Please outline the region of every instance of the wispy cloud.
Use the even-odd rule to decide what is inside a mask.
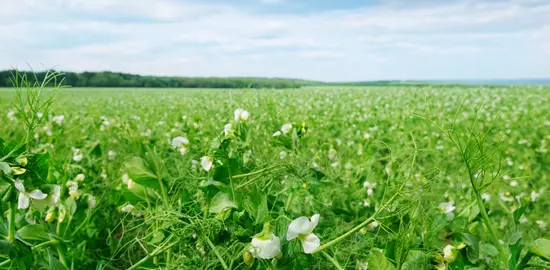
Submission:
[[[347,0],[320,11],[312,7],[310,11],[297,12],[292,9],[298,1],[231,1],[219,1],[137,0],[133,1],[117,0],[42,0],[6,0],[0,12],[0,68],[29,62],[34,65],[42,64],[68,70],[109,70],[164,75],[199,76],[283,76],[329,80],[479,78],[500,77],[533,77],[550,76],[550,2],[537,0],[481,1],[411,2],[387,0],[376,4],[362,5],[360,0],[350,9],[351,0]]]

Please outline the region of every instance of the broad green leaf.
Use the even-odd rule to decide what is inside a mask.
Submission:
[[[531,250],[532,253],[548,261],[550,261],[550,239],[540,238],[535,240],[533,246]]]
[[[226,193],[218,192],[213,198],[210,204],[209,208],[209,212],[218,214],[230,208],[237,208],[237,206],[234,202],[230,200],[229,196]]]
[[[0,162],[0,177],[2,177],[2,173],[6,175],[11,175],[12,173],[12,169],[8,163],[4,162]]]
[[[132,157],[130,161],[126,163],[126,169],[128,174],[133,181],[143,186],[153,188],[159,190],[160,186],[158,178],[142,158],[136,157]]]
[[[49,153],[39,154],[31,155],[28,159],[28,163],[26,167],[27,173],[31,178],[34,186],[40,186],[41,181],[42,183],[47,180],[49,165],[49,157],[50,159]]]
[[[417,250],[410,250],[408,253],[404,263],[403,264],[401,269],[404,270],[428,270],[432,269],[432,268],[429,257],[428,256],[424,254],[424,252]]]
[[[66,270],[67,268],[56,258],[48,251],[48,269],[51,270]]]
[[[487,243],[484,243],[480,244],[480,253],[482,257],[494,257],[498,255],[498,251],[496,247],[491,244]]]
[[[43,226],[39,224],[31,224],[25,226],[17,231],[17,235],[26,241],[33,241],[31,240],[40,241],[46,241],[50,240],[50,236],[45,231]]]
[[[368,269],[371,270],[396,270],[395,266],[389,261],[381,251],[377,249],[373,249],[370,254],[367,260],[368,264]]]
[[[479,240],[474,236],[470,234],[466,233],[462,233],[462,237],[463,241],[467,244],[466,251],[468,260],[472,263],[475,264],[477,263],[479,259],[480,251]]]

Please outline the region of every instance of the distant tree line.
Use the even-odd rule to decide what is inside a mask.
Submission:
[[[170,77],[150,76],[104,71],[106,72],[84,72],[80,73],[70,72],[62,72],[58,79],[64,79],[63,85],[75,87],[137,87],[160,88],[298,88],[307,85],[314,85],[317,83],[310,81],[293,79],[275,78],[231,77],[226,78],[220,77]],[[0,71],[0,87],[12,87],[10,79],[14,71],[7,70],[5,71]],[[19,72],[26,75],[31,82],[38,80],[40,83],[46,75],[46,72]]]

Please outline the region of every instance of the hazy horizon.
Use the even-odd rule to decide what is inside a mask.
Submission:
[[[21,0],[4,0],[0,14],[0,70],[15,67],[26,70],[27,63],[37,70],[48,68],[76,72],[105,70],[143,75],[193,77],[271,77],[326,81],[419,80],[451,81],[464,80],[517,80],[550,78],[550,15],[550,2],[541,0],[479,1],[454,0],[443,3],[435,1],[418,1],[414,3],[396,0],[368,1],[259,0],[203,1],[152,0],[122,1],[47,0],[43,1]]]

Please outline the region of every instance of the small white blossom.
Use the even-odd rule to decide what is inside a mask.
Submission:
[[[455,261],[458,253],[458,249],[452,245],[448,245],[444,247],[443,251],[444,255],[443,257],[445,261],[445,262],[450,263]]]
[[[233,124],[229,123],[225,125],[224,128],[224,135],[227,137],[230,133],[231,135],[232,129],[232,125]]]
[[[283,124],[281,128],[281,132],[284,134],[288,134],[292,129],[292,124],[290,123],[285,123],[287,124]]]
[[[281,151],[279,155],[281,160],[282,159],[283,159],[287,156],[287,152],[283,151]]]
[[[111,150],[108,151],[108,156],[109,160],[115,160],[117,153]]]
[[[250,248],[248,250],[252,256],[256,258],[267,259],[271,259],[277,256],[281,253],[280,244],[280,239],[271,232],[266,235],[268,236],[262,235],[256,236],[252,239]]]
[[[20,192],[18,198],[18,209],[27,209],[29,206],[31,199],[31,198],[35,200],[42,200],[46,198],[47,194],[44,193],[38,189],[36,189],[32,191],[27,193],[24,186],[22,181],[17,179],[14,183],[15,184],[15,188]]]
[[[52,121],[56,123],[57,125],[61,126],[63,123],[65,117],[64,115],[60,115],[58,116],[54,116],[52,119]]]
[[[365,181],[363,185],[363,187],[367,188],[367,192],[368,196],[372,196],[373,195],[373,191],[376,187],[377,183],[373,182],[373,183],[368,182],[370,181]]]
[[[186,154],[184,153],[187,153],[189,145],[189,141],[186,137],[178,136],[179,137],[175,137],[171,142],[172,147],[179,150],[179,151],[182,156]]]
[[[77,174],[74,180],[78,182],[83,182],[85,179],[85,175],[81,173],[79,174]]]
[[[82,160],[83,159],[83,155],[80,149],[76,148],[72,148],[73,154],[73,161],[78,162]]]
[[[136,186],[136,183],[131,179],[127,173],[126,173],[122,175],[122,182],[127,185],[127,188],[130,189],[131,189]]]
[[[319,237],[314,234],[313,231],[318,224],[319,219],[320,215],[316,214],[309,219],[304,216],[298,218],[292,221],[289,225],[288,230],[285,238],[289,241],[297,238],[301,241],[304,253],[309,254],[316,250],[320,245],[320,241]]]
[[[121,212],[128,213],[130,213],[134,208],[135,207],[131,204],[127,204],[121,208]]]
[[[205,171],[209,172],[211,170],[213,163],[213,158],[208,156],[204,156],[200,158],[201,166]]]
[[[249,115],[248,111],[244,110],[245,109],[237,108],[234,113],[234,117],[235,121],[240,122],[240,121],[244,121],[248,120],[249,116]]]
[[[281,135],[281,131],[276,131],[275,134],[274,132],[272,136],[275,137],[280,136]]]
[[[490,201],[491,197],[492,196],[488,193],[483,193],[481,196],[482,199],[486,201]]]
[[[88,195],[87,198],[88,207],[91,209],[95,208],[97,204],[97,200],[96,199],[93,195],[89,194],[86,195]]]

